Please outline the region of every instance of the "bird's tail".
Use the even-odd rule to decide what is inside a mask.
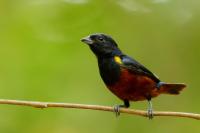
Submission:
[[[162,83],[161,85],[160,83],[159,89],[160,93],[164,94],[168,94],[175,95],[179,94],[181,90],[182,91],[186,86],[186,85],[182,83],[174,83],[176,84],[170,83]]]

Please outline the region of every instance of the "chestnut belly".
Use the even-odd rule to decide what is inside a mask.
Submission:
[[[119,81],[114,84],[108,86],[109,90],[113,93],[118,97],[123,100],[138,101],[146,100],[149,98],[155,97],[159,95],[158,89],[156,87],[156,82],[150,78],[146,76],[142,75],[135,74],[130,72],[127,70],[122,70],[120,76]]]

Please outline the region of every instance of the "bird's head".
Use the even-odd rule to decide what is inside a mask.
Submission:
[[[121,53],[121,52],[118,47],[116,42],[109,36],[101,33],[95,33],[97,34],[92,34],[88,36],[81,39],[81,41],[89,45],[89,46],[94,53],[97,57],[110,56]]]

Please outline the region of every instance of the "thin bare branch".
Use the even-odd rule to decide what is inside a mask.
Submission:
[[[14,100],[4,99],[0,99],[0,104],[16,105],[23,106],[28,106],[38,108],[68,108],[85,109],[96,110],[105,111],[114,112],[114,111],[113,107],[106,106],[94,105],[78,104],[68,103],[64,103],[46,102],[30,101]],[[182,112],[178,112],[160,111],[154,111],[153,114],[155,116],[164,116],[181,117],[190,118],[198,120],[200,120],[200,114],[188,113]],[[124,113],[136,115],[147,117],[147,111],[139,110],[129,109],[121,108],[120,111],[122,113]]]

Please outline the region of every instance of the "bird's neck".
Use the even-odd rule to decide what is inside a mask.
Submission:
[[[100,58],[100,60],[103,59],[108,58],[112,58],[116,56],[120,56],[123,55],[123,54],[120,49],[115,49],[117,50],[112,50],[114,51],[106,53],[96,54],[96,55],[99,61]]]

